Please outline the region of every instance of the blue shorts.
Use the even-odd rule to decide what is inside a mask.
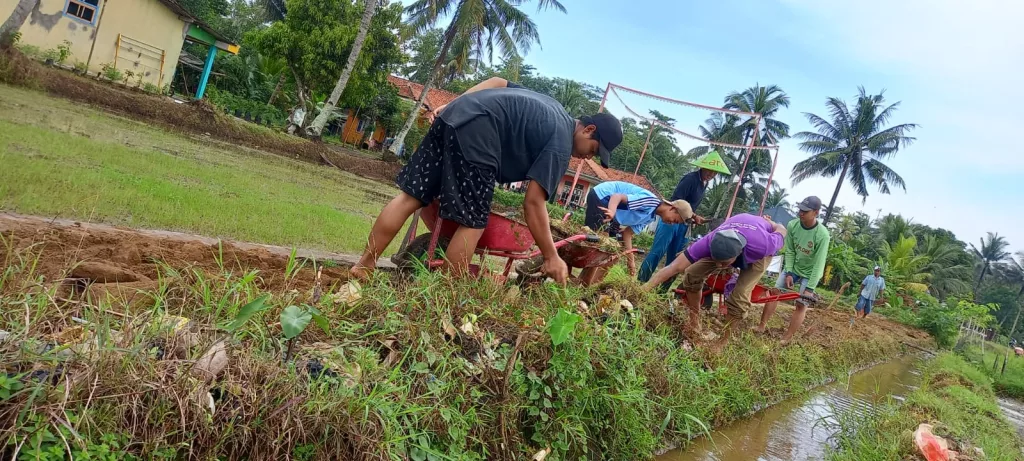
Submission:
[[[865,315],[870,313],[874,302],[868,299],[863,296],[859,296],[856,306],[856,311],[861,312],[859,311],[864,311]]]
[[[779,277],[775,287],[781,289],[786,289],[785,282],[786,276],[788,275],[793,277],[794,291],[801,293],[807,289],[808,279],[800,276],[792,272],[782,272]]]

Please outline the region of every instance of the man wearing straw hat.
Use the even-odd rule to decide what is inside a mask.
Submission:
[[[686,175],[680,180],[671,197],[670,201],[681,200],[688,202],[692,210],[696,211],[705,194],[706,189],[710,181],[719,173],[729,175],[731,173],[717,151],[712,151],[692,162],[698,169]],[[673,224],[660,219],[651,249],[641,264],[638,279],[642,282],[647,282],[665,257],[667,265],[681,252],[687,241],[688,223]],[[674,276],[658,287],[662,291],[667,291],[674,280]],[[702,224],[706,221],[704,217],[695,215],[692,221],[696,224]]]

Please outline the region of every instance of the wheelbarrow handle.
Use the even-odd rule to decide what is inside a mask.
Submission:
[[[578,235],[574,235],[562,240],[560,240],[554,243],[555,248],[558,249],[571,243],[577,242],[583,240],[590,238],[588,235],[580,234]],[[526,259],[533,258],[542,254],[540,250],[537,250],[530,253]]]

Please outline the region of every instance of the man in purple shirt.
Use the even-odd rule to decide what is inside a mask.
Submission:
[[[729,267],[740,269],[737,283],[726,301],[729,327],[725,329],[722,342],[727,342],[732,331],[749,308],[752,290],[765,272],[772,258],[783,246],[786,228],[770,220],[767,216],[760,217],[749,214],[739,214],[727,220],[712,232],[693,243],[669,264],[655,274],[644,287],[649,290],[653,290],[665,281],[681,273],[685,273],[680,287],[686,291],[686,300],[689,307],[689,324],[699,338],[700,332],[699,301],[705,280],[715,271]]]

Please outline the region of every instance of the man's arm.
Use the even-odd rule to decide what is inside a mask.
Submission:
[[[692,264],[684,251],[679,254],[673,261],[654,274],[648,282],[642,287],[649,291],[658,287],[666,281],[684,271]]]
[[[558,255],[551,235],[549,218],[546,206],[546,192],[540,184],[536,181],[530,181],[526,192],[524,201],[525,215],[528,227],[532,234],[536,243],[545,259]]]
[[[786,238],[783,245],[784,251],[783,256],[784,272],[793,272],[794,270],[796,256],[795,247],[793,239]]]
[[[830,236],[826,235],[824,239],[820,242],[816,242],[813,256],[814,260],[814,265],[811,273],[808,279],[807,288],[811,290],[815,289],[820,280],[823,275],[826,264],[830,241]]]
[[[626,225],[622,231],[624,251],[630,251],[633,247],[632,242],[634,234],[632,227]],[[635,256],[634,253],[629,253],[627,256],[627,266],[631,275],[636,276]]]

